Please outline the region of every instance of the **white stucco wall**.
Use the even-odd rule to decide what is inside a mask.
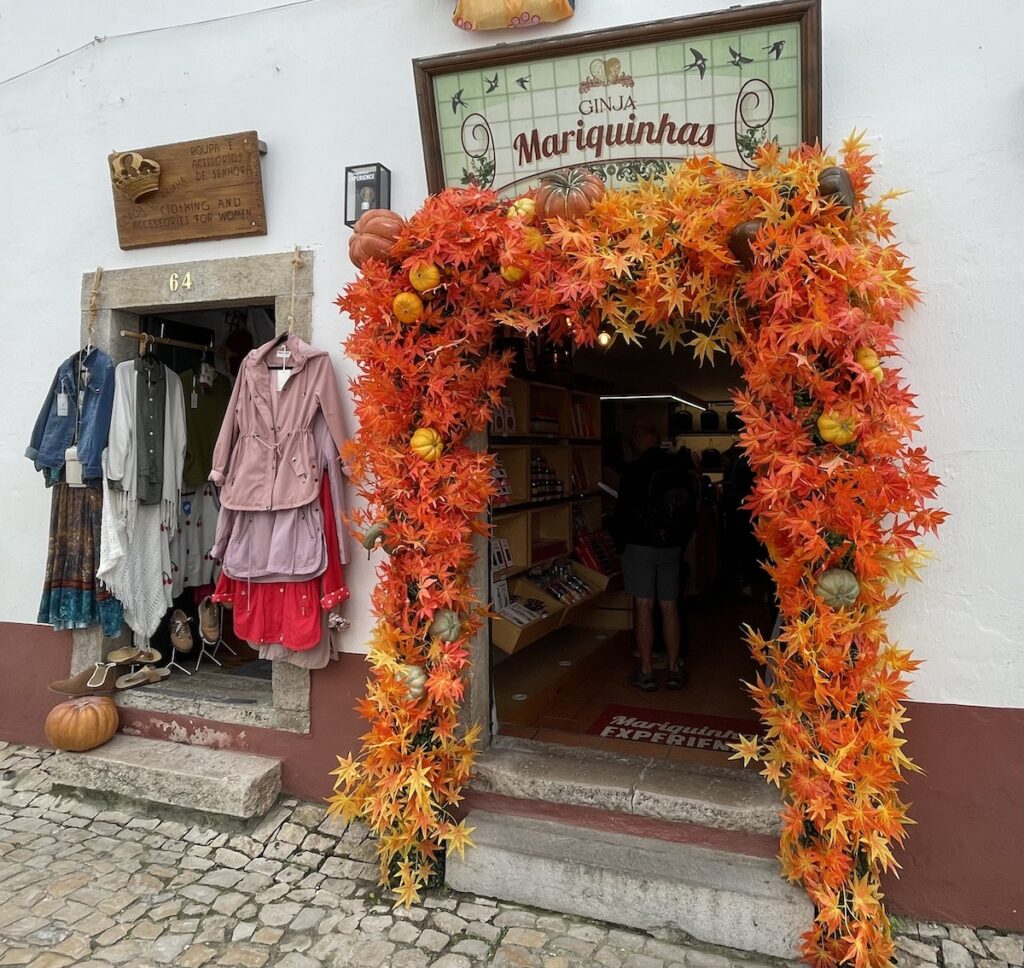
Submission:
[[[273,0],[63,0],[50,4],[0,0],[0,81],[98,36],[110,39],[0,87],[0,281],[5,365],[0,383],[0,491],[3,495],[0,621],[31,622],[35,617],[46,548],[49,495],[22,452],[52,371],[78,345],[80,276],[87,270],[287,250],[297,243],[316,249],[314,342],[331,349],[341,374],[353,374],[339,349],[347,330],[330,301],[350,277],[342,212],[344,165],[380,160],[394,172],[393,207],[410,214],[426,193],[410,59],[514,38],[497,34],[468,36],[450,25],[448,0],[321,0],[219,21],[118,38],[118,34],[259,10]],[[912,688],[917,700],[997,706],[1024,706],[1024,588],[1017,558],[1024,541],[1024,518],[1016,501],[1024,468],[1023,425],[1009,405],[1019,376],[1021,350],[1019,241],[1024,193],[1019,40],[1024,23],[1024,6],[1015,0],[936,4],[933,0],[824,0],[824,120],[826,140],[834,145],[853,128],[867,128],[881,144],[879,185],[914,189],[895,208],[926,301],[904,326],[906,369],[923,409],[922,436],[946,485],[941,500],[953,516],[937,542],[938,558],[893,616],[893,630],[925,663]],[[111,149],[183,140],[251,128],[268,143],[264,177],[270,233],[267,237],[122,252],[117,245],[105,159]],[[712,0],[580,0],[576,20],[534,33],[558,34],[707,10]],[[374,576],[364,560],[350,569],[350,642],[360,647],[370,627],[365,609]]]

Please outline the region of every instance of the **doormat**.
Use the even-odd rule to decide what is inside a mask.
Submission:
[[[703,713],[689,713],[630,706],[608,705],[585,732],[606,738],[629,740],[640,743],[732,753],[731,743],[738,742],[741,735],[759,733],[763,727],[757,720],[719,717]]]

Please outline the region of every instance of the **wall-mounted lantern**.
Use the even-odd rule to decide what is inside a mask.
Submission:
[[[390,205],[391,171],[379,163],[368,164],[346,167],[345,214],[345,224],[352,227],[363,214],[372,209],[389,209]]]

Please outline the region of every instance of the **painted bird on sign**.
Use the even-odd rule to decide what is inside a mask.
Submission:
[[[515,83],[523,90],[526,91],[531,77],[531,75],[526,75],[516,79]]]
[[[703,79],[705,75],[707,62],[705,56],[698,50],[691,47],[690,50],[694,58],[693,62],[685,66],[684,70],[688,71],[695,68],[698,70],[700,78]]]
[[[738,51],[730,46],[729,51],[733,59],[728,63],[732,66],[740,67],[745,64],[748,64],[753,62],[752,58],[745,57],[740,51]]]
[[[460,106],[464,108],[468,106],[462,96],[465,89],[459,89],[451,99],[451,103],[453,114],[457,114],[457,110]]]
[[[498,87],[499,79],[497,73],[491,78],[484,76],[487,86],[485,93],[491,93]]]
[[[773,53],[776,61],[779,59],[786,42],[785,40],[779,40],[767,47],[761,48],[768,52],[770,57]]]

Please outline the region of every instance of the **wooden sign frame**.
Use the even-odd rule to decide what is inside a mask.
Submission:
[[[556,61],[574,55],[613,51],[693,38],[705,35],[793,24],[799,25],[799,77],[800,141],[813,144],[821,139],[821,23],[820,0],[781,0],[777,2],[627,26],[457,52],[413,60],[413,66],[428,187],[431,194],[457,183],[450,175],[446,184],[435,82],[448,75],[482,71],[495,75],[505,67],[546,60]],[[542,172],[510,182],[507,193],[516,194],[528,187],[529,177],[536,179]],[[576,167],[585,164],[593,170],[592,163],[577,160]],[[679,160],[662,154],[662,161]],[[574,165],[552,164],[552,169]]]
[[[204,240],[267,235],[268,231],[262,182],[261,157],[267,149],[254,130],[189,141],[112,153],[108,158],[119,244],[123,250]],[[152,177],[153,167],[159,166],[159,186],[133,201],[131,185],[126,183],[140,168]]]

